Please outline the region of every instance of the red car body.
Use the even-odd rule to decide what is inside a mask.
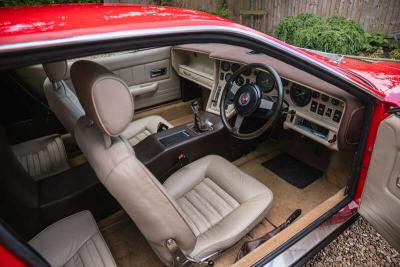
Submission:
[[[204,27],[217,27],[228,30],[239,30],[248,32],[269,40],[292,51],[310,59],[327,68],[331,69],[357,84],[376,98],[375,105],[361,168],[361,173],[354,198],[355,202],[359,202],[366,176],[379,124],[382,120],[388,116],[387,110],[392,107],[400,105],[400,64],[389,62],[368,62],[345,57],[339,62],[319,54],[297,48],[254,30],[229,20],[225,19],[203,12],[171,7],[139,5],[91,4],[80,5],[76,4],[58,5],[23,7],[0,8],[0,57],[2,51],[7,51],[11,49],[20,49],[42,42],[55,43],[61,40],[78,43],[86,38],[107,34],[123,34],[127,32],[174,28],[175,29],[200,29]],[[20,261],[5,250],[0,245],[0,258],[6,259],[6,266],[22,266]]]

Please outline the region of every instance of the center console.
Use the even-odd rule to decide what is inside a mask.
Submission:
[[[193,161],[209,154],[216,154],[224,157],[228,159],[232,158],[229,139],[230,137],[223,124],[219,116],[205,111],[202,115],[202,119],[209,127],[205,130],[199,130],[194,123],[190,123],[172,128],[152,135],[148,137],[134,147],[135,152],[138,159],[162,182],[165,180],[165,176],[171,167],[177,162],[179,155],[185,154],[190,161]]]

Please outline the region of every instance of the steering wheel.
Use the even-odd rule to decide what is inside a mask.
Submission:
[[[279,114],[282,107],[283,97],[283,88],[281,80],[278,74],[272,67],[263,64],[256,63],[244,65],[235,72],[233,74],[227,82],[223,90],[220,103],[220,110],[223,123],[229,132],[238,139],[247,140],[255,138],[264,133],[273,123]],[[234,83],[242,73],[251,73],[254,69],[272,74],[275,81],[274,89],[277,90],[278,95],[273,97],[263,92],[256,83],[247,83],[237,88],[237,86],[234,87]],[[244,133],[239,130],[245,118],[259,114],[263,114],[266,121],[263,125],[253,132],[248,133]],[[234,109],[232,113],[236,113],[236,118],[233,126],[232,126],[226,113],[228,105],[233,105]]]

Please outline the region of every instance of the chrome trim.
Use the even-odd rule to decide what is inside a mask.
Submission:
[[[132,30],[95,34],[52,40],[46,40],[20,43],[3,45],[0,45],[0,54],[22,51],[26,49],[49,48],[60,46],[78,44],[87,42],[99,42],[109,40],[117,40],[121,39],[145,37],[161,35],[183,34],[194,33],[206,33],[204,32],[224,34],[228,32],[232,34],[236,34],[253,39],[271,46],[303,60],[328,72],[334,76],[343,80],[344,80],[368,94],[382,101],[384,97],[372,92],[363,86],[356,83],[347,77],[335,70],[299,52],[286,47],[278,43],[271,39],[265,37],[252,31],[245,31],[245,29],[223,26],[181,26],[179,27],[173,27],[153,29]]]
[[[337,213],[325,222],[320,225],[305,236],[286,250],[264,265],[264,266],[268,267],[283,266],[290,266],[296,263],[310,251],[346,222],[357,212],[358,206],[356,202],[352,201]]]

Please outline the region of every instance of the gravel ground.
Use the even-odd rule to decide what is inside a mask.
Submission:
[[[364,218],[360,217],[358,220],[327,246],[310,260],[305,266],[309,267],[312,266],[385,266],[400,266],[400,254],[393,248],[382,237]]]

